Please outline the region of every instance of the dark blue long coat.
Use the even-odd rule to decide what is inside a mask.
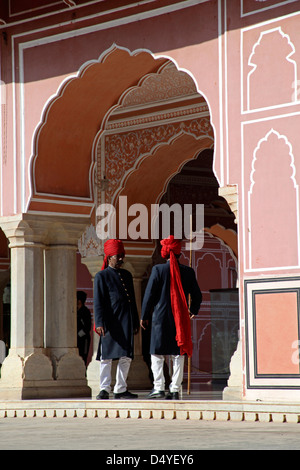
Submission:
[[[105,337],[101,336],[99,340],[98,350],[96,359],[100,360],[101,355],[103,359],[117,359],[124,356],[133,358],[134,352],[134,335],[133,331],[139,327],[139,318],[135,298],[132,274],[124,269],[116,269],[109,267],[97,273],[94,280],[94,314],[96,327],[103,326],[105,330]]]
[[[151,331],[150,350],[150,354],[167,355],[180,355],[180,350],[176,342],[176,331],[174,319],[171,307],[170,290],[170,264],[168,263],[155,265],[152,270],[145,292],[142,305],[142,312],[141,316],[142,320],[149,320],[153,310]],[[193,315],[197,315],[202,301],[202,294],[197,282],[194,270],[187,266],[179,264],[182,284],[187,301],[190,293],[191,299],[190,311]]]

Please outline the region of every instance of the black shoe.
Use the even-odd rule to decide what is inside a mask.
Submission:
[[[107,391],[103,390],[102,389],[96,397],[97,400],[104,399],[109,399],[109,393]]]
[[[163,399],[165,396],[165,392],[163,391],[159,391],[154,389],[147,395],[147,399]]]
[[[138,397],[138,395],[132,393],[127,390],[124,392],[118,393],[114,393],[114,399],[137,399]]]
[[[169,391],[166,397],[166,399],[171,400],[179,400],[179,393],[177,392],[171,392]]]

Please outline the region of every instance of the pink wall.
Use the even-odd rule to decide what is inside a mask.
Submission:
[[[30,197],[29,164],[38,139],[35,132],[42,118],[47,122],[48,103],[65,80],[78,74],[81,67],[89,61],[95,61],[115,43],[131,52],[141,49],[149,51],[154,57],[167,56],[193,76],[198,88],[209,104],[215,139],[215,173],[221,186],[237,184],[238,194],[239,273],[240,278],[241,334],[244,347],[243,364],[246,370],[244,393],[249,396],[249,391],[271,386],[275,389],[300,387],[300,375],[287,379],[281,369],[275,378],[270,376],[258,377],[252,372],[256,358],[265,369],[267,351],[264,347],[264,319],[260,313],[266,309],[267,315],[273,312],[276,326],[272,333],[274,345],[279,338],[281,328],[288,321],[297,343],[298,334],[293,327],[299,316],[299,304],[294,302],[286,317],[281,301],[274,306],[273,298],[266,295],[263,310],[259,307],[258,332],[253,325],[255,307],[250,294],[259,290],[266,294],[271,292],[283,299],[291,285],[298,293],[298,277],[300,269],[299,228],[299,136],[300,96],[298,88],[300,59],[299,13],[300,1],[212,0],[191,7],[186,1],[185,8],[176,10],[178,3],[164,10],[151,11],[153,4],[106,13],[102,9],[102,2],[72,10],[65,6],[55,15],[50,14],[55,7],[36,0],[38,20],[27,21],[31,14],[26,11],[27,2],[12,2],[15,8],[11,17],[3,7],[0,11],[7,24],[0,28],[8,34],[1,37],[1,79],[7,84],[2,119],[1,215],[8,215],[25,210]],[[79,165],[74,154],[68,178],[72,178]],[[160,0],[154,3],[156,8],[166,7],[166,2]],[[56,144],[64,145],[63,134]],[[85,157],[91,160],[91,148]],[[80,204],[80,200],[74,203],[75,211]],[[79,131],[73,138],[81,139]],[[90,178],[86,172],[82,178]]]
[[[113,27],[104,26],[102,16],[98,23],[90,19],[79,20],[74,31],[66,21],[65,26],[56,27],[60,15],[55,16],[54,26],[48,24],[54,17],[48,16],[39,22],[39,28],[37,32],[35,22],[10,27],[7,47],[2,46],[2,56],[13,66],[11,73],[6,72],[5,82],[9,84],[14,80],[7,102],[11,115],[7,122],[12,122],[14,111],[16,119],[13,126],[8,127],[8,154],[15,157],[9,159],[9,165],[3,166],[3,179],[9,182],[10,198],[3,197],[3,216],[25,210],[30,194],[30,184],[28,176],[29,162],[35,149],[36,137],[35,132],[47,107],[49,100],[54,97],[64,81],[77,74],[82,66],[92,60],[97,60],[113,43],[132,51],[143,49],[150,52],[156,56],[165,55],[176,61],[179,67],[185,68],[199,79],[200,89],[212,102],[214,123],[218,127],[218,64],[215,59],[218,53],[217,28],[217,1],[212,1],[200,5],[158,16],[154,14],[144,14],[144,20],[135,22],[130,19],[127,25],[120,12],[114,15]],[[203,60],[211,72],[203,75]],[[63,146],[63,138],[57,143]],[[87,153],[86,158],[91,160],[91,155]],[[207,15],[211,20],[209,24],[206,19]],[[14,174],[17,183],[14,187]],[[78,15],[84,10],[78,9]],[[10,51],[10,43],[14,47]]]

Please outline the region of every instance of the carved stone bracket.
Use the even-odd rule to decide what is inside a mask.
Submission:
[[[237,185],[226,185],[228,186],[220,187],[219,190],[219,195],[224,198],[227,202],[231,210],[235,216],[235,222],[237,225],[238,221],[238,196]]]

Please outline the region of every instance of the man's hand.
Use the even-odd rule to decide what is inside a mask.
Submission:
[[[97,326],[96,330],[99,335],[104,337],[105,335],[104,327],[102,326],[98,327]]]
[[[140,320],[140,325],[142,329],[146,330],[146,329],[148,325],[148,320]]]

